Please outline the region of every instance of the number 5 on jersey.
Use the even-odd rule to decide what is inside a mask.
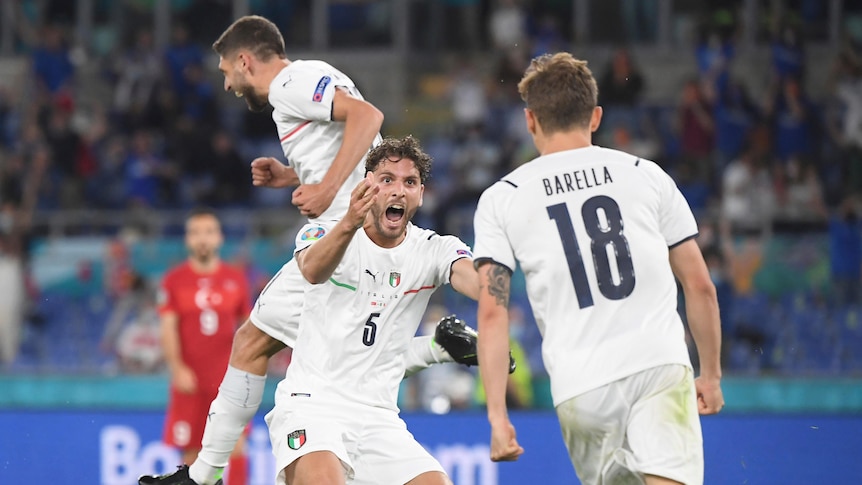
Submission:
[[[369,346],[373,345],[376,337],[377,328],[377,324],[372,320],[375,318],[380,316],[380,312],[371,313],[366,322],[363,331],[363,336],[362,341],[364,345]]]
[[[584,227],[591,240],[590,247],[600,293],[608,299],[617,300],[625,298],[631,294],[635,285],[635,275],[628,242],[623,233],[623,222],[619,207],[614,199],[603,195],[593,197],[584,202],[581,209],[581,215]],[[591,307],[594,303],[581,251],[576,236],[572,220],[566,202],[547,207],[548,216],[556,223],[580,308]],[[613,277],[609,249],[613,250],[616,269],[617,283]],[[601,220],[600,211],[604,214],[604,221]]]

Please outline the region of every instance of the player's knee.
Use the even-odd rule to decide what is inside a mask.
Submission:
[[[325,451],[319,451],[310,453],[299,458],[285,468],[283,473],[286,485],[344,485],[346,481],[344,470],[340,461],[333,452]]]

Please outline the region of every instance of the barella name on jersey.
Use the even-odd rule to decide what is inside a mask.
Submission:
[[[599,169],[595,168],[580,170],[553,176],[553,178],[543,178],[543,184],[547,196],[591,188],[614,182],[607,167],[604,166]]]

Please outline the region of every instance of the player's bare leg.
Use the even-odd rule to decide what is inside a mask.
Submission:
[[[333,453],[329,451],[316,451],[303,456],[293,462],[284,469],[285,481],[283,485],[344,485],[346,481],[344,470],[340,459]]]
[[[203,447],[196,460],[189,466],[189,477],[199,485],[211,485],[216,483],[228,463],[233,449],[242,436],[245,428],[257,412],[263,396],[267,368],[269,360],[274,354],[284,349],[286,345],[266,334],[249,321],[246,321],[235,334],[228,368],[216,398],[211,404],[202,442]]]
[[[181,450],[182,463],[192,463],[197,457],[200,451],[200,448],[186,448]]]
[[[451,481],[444,473],[435,471],[433,472],[429,472],[423,473],[406,483],[406,485],[452,485]]]

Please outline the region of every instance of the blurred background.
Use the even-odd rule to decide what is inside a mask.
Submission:
[[[850,456],[862,447],[862,134],[862,2],[836,0],[4,0],[0,6],[0,421],[21,433],[0,436],[0,483],[32,479],[32,465],[62,444],[81,448],[82,457],[60,465],[84,476],[86,483],[127,484],[140,473],[173,467],[179,458],[158,444],[167,390],[153,294],[165,269],[185,259],[182,235],[185,212],[201,203],[217,209],[227,238],[222,257],[245,269],[255,295],[292,253],[294,233],[303,222],[286,191],[251,186],[248,165],[255,156],[283,157],[269,113],[249,113],[245,104],[224,93],[211,43],[238,16],[257,13],[274,21],[284,33],[289,59],[323,58],[352,77],[366,98],[385,112],[384,135],[415,134],[436,160],[416,223],[472,242],[472,215],[480,192],[498,178],[536,155],[525,126],[516,84],[532,56],[565,49],[588,61],[597,81],[605,118],[594,142],[654,160],[673,176],[698,218],[701,245],[720,295],[727,408],[721,417],[704,419],[708,483],[862,483],[862,466]],[[514,275],[512,345],[520,366],[511,383],[510,401],[528,443],[523,463],[496,465],[487,461],[487,432],[476,370],[453,365],[434,367],[404,382],[400,400],[418,439],[429,441],[457,484],[576,483],[556,428],[538,334],[524,292],[522,274]],[[475,326],[475,304],[448,290],[437,293],[420,332],[431,332],[439,316],[455,312]],[[254,483],[271,483],[267,434],[259,423],[252,441]],[[287,351],[273,360],[265,409],[290,357]]]

